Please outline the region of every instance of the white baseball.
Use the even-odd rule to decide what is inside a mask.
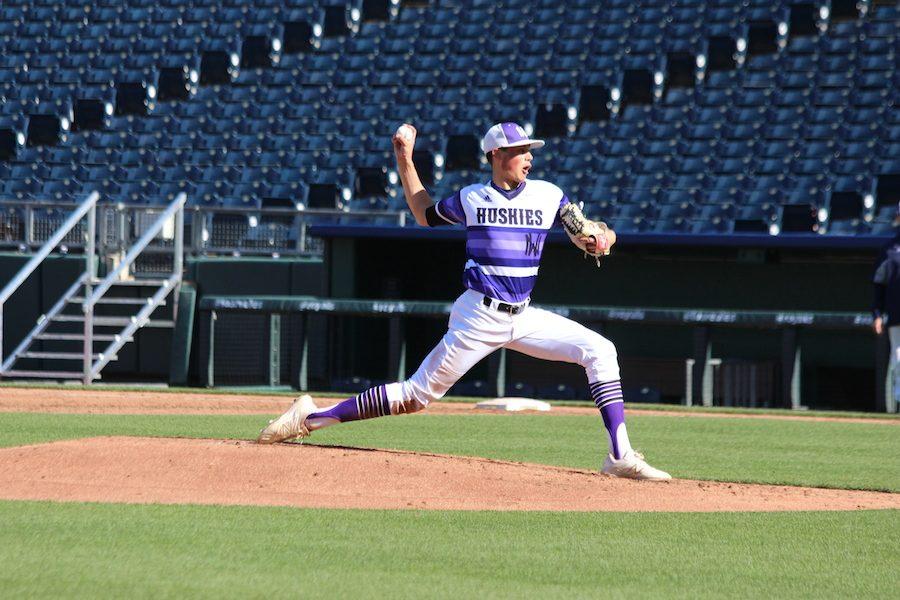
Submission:
[[[400,126],[397,130],[396,134],[406,140],[413,140],[413,131],[411,127],[405,124]]]

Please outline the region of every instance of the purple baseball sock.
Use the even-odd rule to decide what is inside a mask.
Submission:
[[[329,407],[310,414],[305,421],[312,431],[333,424],[391,415],[390,407],[384,385],[371,388],[356,396]]]
[[[608,382],[597,382],[590,384],[591,395],[600,412],[605,427],[608,433],[610,452],[615,459],[619,459],[631,449],[630,443],[625,425],[623,396],[620,379]]]

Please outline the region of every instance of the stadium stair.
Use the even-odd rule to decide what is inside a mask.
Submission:
[[[132,342],[137,331],[144,327],[173,328],[175,323],[172,319],[152,318],[158,309],[165,307],[170,293],[175,299],[181,283],[183,254],[183,208],[187,197],[181,193],[125,254],[123,259],[103,279],[96,276],[97,263],[93,243],[89,241],[85,255],[85,270],[70,286],[0,365],[0,378],[42,378],[60,380],[80,380],[86,384],[101,378],[101,372],[107,364],[118,359],[118,353],[125,344]],[[9,298],[64,236],[86,215],[89,222],[85,232],[90,241],[96,237],[96,204],[99,196],[96,192],[90,195],[0,293],[0,333],[2,333],[2,303]],[[130,266],[154,237],[171,219],[176,223],[172,274],[164,278],[136,277],[129,275]],[[115,296],[106,294],[115,289]]]

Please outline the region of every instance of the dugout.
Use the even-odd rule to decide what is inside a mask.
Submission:
[[[868,311],[871,301],[871,269],[879,248],[886,240],[878,238],[826,238],[815,235],[781,235],[686,236],[651,234],[622,234],[615,255],[598,269],[592,260],[582,260],[560,231],[549,236],[533,301],[544,305],[620,307],[624,309],[680,308],[689,311],[733,313],[763,311],[787,315],[781,320],[750,327],[726,321],[708,323],[599,320],[590,324],[615,342],[619,350],[625,384],[634,399],[677,401],[684,397],[686,361],[706,353],[714,362],[713,369],[738,380],[753,368],[760,388],[782,380],[796,368],[801,387],[800,405],[818,408],[873,410],[883,404],[884,344],[870,333]],[[321,226],[312,230],[325,240],[324,276],[326,297],[450,302],[461,292],[465,232],[460,229],[427,230],[420,228]],[[343,350],[328,360],[332,378],[356,376],[379,382],[389,372],[387,352],[372,353],[369,340],[386,340],[392,333],[388,320],[359,317],[343,317],[330,342]],[[553,365],[508,352],[507,380],[534,390],[562,382],[576,387],[584,377],[579,368],[568,365]],[[410,317],[404,339],[411,370],[446,330],[444,321]],[[488,358],[461,381],[462,390],[490,380],[495,367]],[[827,325],[815,315],[831,313],[854,314],[839,326]],[[775,405],[783,405],[786,391],[780,382],[772,395]]]

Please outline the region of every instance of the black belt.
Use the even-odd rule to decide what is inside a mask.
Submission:
[[[507,303],[496,301],[484,295],[483,304],[489,308],[495,308],[499,311],[514,315],[518,314],[524,310],[527,306],[528,302],[518,305],[514,305]],[[496,305],[494,306],[495,301]]]

